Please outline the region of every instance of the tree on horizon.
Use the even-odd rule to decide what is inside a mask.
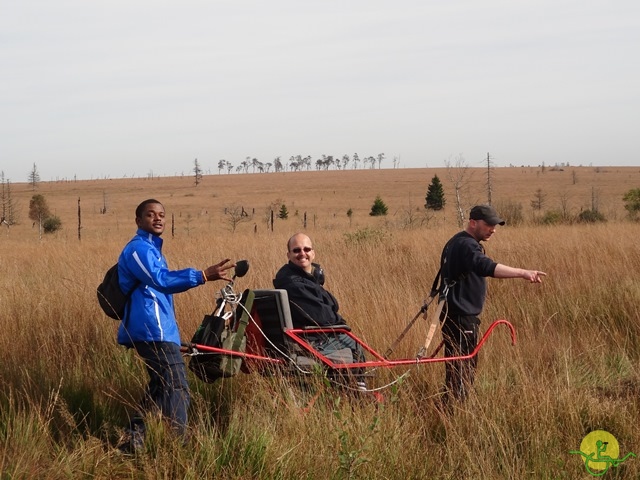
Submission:
[[[375,199],[370,211],[369,216],[383,216],[387,215],[388,208],[379,195]]]
[[[33,163],[33,166],[28,176],[28,181],[32,188],[32,190],[35,190],[38,185],[40,181],[40,176],[38,172],[37,167],[35,163]]]
[[[278,215],[278,218],[285,220],[288,219],[288,214],[289,216],[288,210],[285,204],[283,203],[280,208]]]
[[[194,166],[193,170],[195,179],[195,186],[197,187],[200,183],[202,179],[203,173],[202,175],[202,170],[199,163],[197,157],[194,161]]]
[[[52,216],[51,215],[50,209],[44,196],[40,194],[36,194],[32,196],[29,205],[29,212],[28,217],[35,223],[32,225],[38,224],[39,230],[39,237],[42,238],[43,225],[46,219]]]
[[[425,207],[427,209],[438,211],[443,209],[446,203],[444,191],[443,186],[438,176],[436,174],[432,179],[431,183],[428,187],[427,193],[425,199],[426,200]]]
[[[17,223],[17,206],[12,196],[11,183],[9,179],[5,178],[4,171],[0,171],[0,224],[4,224],[8,227]]]

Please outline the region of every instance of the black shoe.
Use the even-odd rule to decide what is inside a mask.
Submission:
[[[127,434],[123,441],[116,447],[119,452],[126,455],[135,455],[144,452],[145,447],[144,442],[144,435],[137,431],[134,431]]]

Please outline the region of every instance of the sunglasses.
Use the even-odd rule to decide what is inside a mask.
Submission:
[[[294,254],[298,254],[302,252],[303,251],[306,253],[308,253],[314,249],[311,247],[303,247],[305,248],[296,247],[291,250]]]

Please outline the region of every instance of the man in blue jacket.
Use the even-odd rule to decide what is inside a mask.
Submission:
[[[542,283],[542,278],[546,273],[507,266],[496,262],[487,256],[480,242],[489,240],[495,231],[497,225],[504,225],[505,221],[499,217],[495,209],[489,205],[477,205],[471,209],[468,223],[465,229],[452,237],[444,247],[441,258],[441,272],[443,284],[450,285],[446,298],[446,305],[441,315],[443,336],[445,348],[445,357],[466,356],[472,353],[477,346],[478,338],[479,316],[482,312],[486,296],[486,277],[501,278],[521,278],[533,283]],[[477,356],[467,360],[446,362],[445,396],[442,401],[450,408],[450,397],[464,401],[474,380],[477,363]]]
[[[202,270],[191,268],[179,270],[170,270],[162,253],[162,236],[165,226],[165,210],[162,204],[153,198],[144,201],[136,208],[135,219],[138,229],[135,236],[124,248],[118,260],[119,283],[123,292],[132,292],[118,331],[118,343],[129,348],[134,348],[145,363],[150,379],[139,411],[131,421],[126,441],[118,447],[129,454],[143,447],[145,431],[143,413],[157,407],[164,417],[169,420],[172,428],[178,435],[185,437],[187,426],[187,411],[190,399],[185,366],[180,349],[181,342],[174,311],[173,294],[182,292],[207,282],[220,279],[229,281],[224,272],[235,266],[228,259]]]

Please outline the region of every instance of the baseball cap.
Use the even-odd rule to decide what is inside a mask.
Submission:
[[[473,220],[484,220],[487,224],[492,225],[505,225],[506,222],[498,216],[497,211],[492,206],[488,205],[477,205],[471,209],[469,218]]]

